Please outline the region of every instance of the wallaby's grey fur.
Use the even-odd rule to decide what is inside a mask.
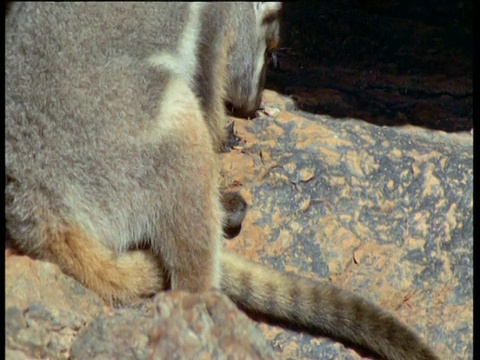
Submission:
[[[242,307],[367,349],[383,359],[437,359],[433,352],[408,328],[378,307],[353,294],[332,285],[274,271],[222,250],[222,227],[224,215],[220,200],[216,153],[225,141],[225,100],[247,113],[259,107],[264,78],[266,55],[278,42],[278,16],[281,6],[277,3],[150,3],[131,2],[47,3],[14,3],[6,19],[6,120],[6,226],[14,244],[26,254],[57,263],[61,269],[107,300],[125,302],[161,291],[169,283],[171,288],[192,291],[220,288]]]

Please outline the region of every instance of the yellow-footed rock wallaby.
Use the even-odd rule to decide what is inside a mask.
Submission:
[[[407,327],[377,306],[328,282],[321,282],[274,271],[227,252],[222,248],[224,211],[221,205],[216,153],[225,141],[225,101],[244,113],[251,113],[259,107],[269,52],[278,44],[280,3],[239,3],[75,2],[53,3],[32,2],[12,4],[6,19],[5,62],[6,92],[5,101],[6,225],[14,245],[25,254],[57,263],[62,270],[109,301],[126,302],[170,288],[194,292],[215,288],[221,289],[242,308],[366,349],[383,359],[436,359],[434,353]]]

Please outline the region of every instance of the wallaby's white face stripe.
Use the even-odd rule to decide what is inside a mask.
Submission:
[[[203,2],[194,2],[189,5],[189,15],[188,22],[184,28],[177,50],[177,53],[173,53],[168,51],[161,51],[160,53],[152,55],[148,60],[149,63],[154,66],[162,66],[174,74],[185,77],[190,85],[192,84],[198,64],[197,63],[197,58],[198,42],[201,12],[205,5]]]
[[[271,16],[275,16],[281,10],[282,4],[281,2],[253,2],[255,14],[257,21],[262,22],[266,19]]]

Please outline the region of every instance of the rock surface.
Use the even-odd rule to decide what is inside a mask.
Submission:
[[[366,122],[350,119],[342,120],[285,109],[292,107],[290,99],[265,90],[266,112],[275,116],[263,115],[253,121],[235,120],[237,133],[243,140],[243,144],[224,156],[224,176],[232,180],[232,187],[240,190],[250,206],[239,237],[227,242],[227,246],[237,252],[278,269],[330,280],[337,284],[351,289],[380,304],[417,330],[440,353],[451,359],[472,359],[473,291],[473,141],[470,133],[452,134],[409,126],[395,128],[373,126]],[[282,359],[353,358],[357,356],[332,342],[263,325],[259,325]]]
[[[156,309],[154,319],[155,325],[152,339],[153,357],[157,359],[236,359],[274,359],[275,355],[272,348],[267,345],[261,333],[245,315],[239,311],[233,303],[224,295],[206,293],[199,295],[177,294],[156,296]]]
[[[225,295],[212,292],[193,294],[182,292],[159,293],[153,300],[146,300],[136,306],[117,308],[104,306],[96,294],[84,288],[76,281],[62,273],[57,266],[46,262],[36,261],[24,256],[11,255],[7,249],[6,264],[6,302],[5,307],[6,323],[6,359],[13,359],[185,359],[276,359],[273,350],[250,319],[238,309]]]
[[[78,282],[62,273],[57,266],[47,262],[35,261],[27,257],[14,255],[7,248],[5,258],[5,297],[6,358],[11,359],[69,358],[70,349],[76,338],[89,322],[104,311],[104,307],[97,295],[81,286]]]

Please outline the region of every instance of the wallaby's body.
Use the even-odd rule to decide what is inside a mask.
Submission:
[[[273,3],[153,3],[38,3],[14,4],[6,20],[6,212],[7,228],[14,244],[26,254],[56,262],[61,268],[106,299],[124,302],[168,288],[194,291],[221,288],[243,308],[348,342],[388,359],[434,359],[435,355],[406,327],[374,305],[329,283],[320,283],[267,269],[222,250],[222,227],[224,215],[220,200],[216,153],[225,141],[224,100],[246,113],[254,111],[259,105],[265,70],[265,52],[277,44],[279,4]]]

